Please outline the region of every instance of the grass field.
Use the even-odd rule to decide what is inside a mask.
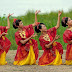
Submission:
[[[6,37],[10,40],[12,44],[10,49],[12,50],[16,50],[17,49],[17,45],[16,44],[14,35],[16,31],[13,27],[13,18],[21,19],[22,20],[24,25],[28,25],[34,23],[35,16],[34,11],[29,11],[25,14],[27,15],[15,17],[10,17],[10,29],[8,31],[8,35]],[[47,28],[48,29],[54,27],[57,23],[58,11],[56,12],[52,12],[48,13],[38,14],[37,19],[38,17],[38,22],[41,22],[45,24]],[[66,49],[66,45],[68,45],[64,43],[63,40],[63,34],[66,29],[67,28],[62,27],[60,23],[60,27],[57,31],[57,34],[60,35],[60,39],[56,40],[59,42],[63,45],[63,49]],[[5,17],[0,17],[0,26],[7,26],[7,18]],[[72,10],[69,10],[69,12],[64,12],[66,13],[63,12],[61,16],[61,20],[62,18],[63,17],[68,17],[72,18]],[[41,46],[40,46],[38,38],[39,38],[40,34],[40,32],[37,37],[33,38],[38,41],[38,48],[41,49]]]

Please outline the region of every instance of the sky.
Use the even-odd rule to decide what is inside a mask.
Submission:
[[[6,14],[6,16],[10,13],[14,13],[14,17],[15,16],[25,15],[28,10],[32,10],[36,11],[37,10],[41,10],[41,13],[49,12],[48,13],[52,11],[63,10],[64,12],[68,12],[70,8],[71,10],[72,6],[72,0],[0,0],[0,16],[4,16],[2,15]]]

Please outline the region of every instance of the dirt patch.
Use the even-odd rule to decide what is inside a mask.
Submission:
[[[6,65],[0,66],[0,72],[72,72],[72,66],[66,65],[52,66],[45,66],[31,65],[17,66],[15,66],[13,65],[14,57],[16,53],[16,50],[10,50],[7,55],[6,58],[6,59],[8,63],[8,65]],[[65,55],[66,51],[64,49],[64,53],[62,57],[63,61],[64,64],[65,61]],[[42,55],[43,51],[41,49],[39,52],[39,57]],[[38,63],[38,60],[37,61]]]

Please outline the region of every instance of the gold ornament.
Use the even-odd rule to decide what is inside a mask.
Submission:
[[[22,38],[26,38],[26,36],[25,31],[21,31],[23,32],[19,33],[21,37]]]
[[[43,40],[50,41],[50,38],[48,34],[46,34],[43,38],[45,39]]]
[[[70,30],[72,33],[72,27],[67,30]]]

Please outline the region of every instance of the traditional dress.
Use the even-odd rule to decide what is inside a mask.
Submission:
[[[0,65],[4,65],[7,64],[7,61],[5,60],[6,54],[8,51],[11,45],[11,42],[4,36],[3,35],[0,39]],[[7,33],[7,31],[6,27],[0,26],[0,34],[4,33],[3,32]]]
[[[14,63],[12,64],[17,65],[31,65],[36,64],[36,61],[38,57],[38,53],[39,53],[37,41],[33,39],[29,40],[28,42],[24,44],[20,43],[20,40],[24,40],[29,37],[34,33],[34,29],[33,29],[32,25],[28,25],[30,26],[25,26],[23,27],[23,31],[21,33],[17,31],[15,34],[15,39],[18,46],[16,55],[14,61]]]
[[[39,65],[43,66],[48,65],[58,65],[62,64],[62,59],[63,49],[61,44],[57,42],[54,42],[51,46],[50,48],[46,48],[45,45],[45,44],[49,44],[54,38],[56,34],[56,28],[54,27],[52,28],[48,30],[47,29],[47,33],[44,37],[44,35],[41,35],[39,39],[40,43],[41,46],[44,51],[43,55],[39,58],[38,66]]]
[[[66,55],[66,60],[65,64],[68,65],[72,65],[72,44],[68,44],[67,46]],[[72,31],[70,30],[66,30],[63,35],[63,39],[65,43],[68,43],[68,41],[72,40]]]

